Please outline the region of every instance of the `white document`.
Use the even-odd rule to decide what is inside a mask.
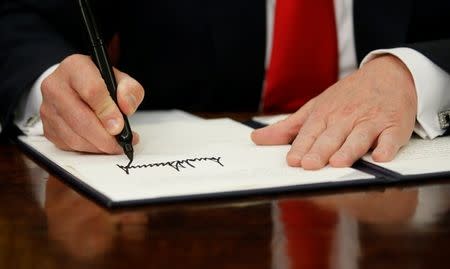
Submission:
[[[319,183],[372,179],[372,176],[351,168],[332,168],[328,167],[318,171],[305,171],[300,168],[292,168],[287,165],[285,159],[289,146],[255,146],[249,137],[252,129],[230,119],[202,120],[197,119],[159,123],[141,124],[144,120],[140,123],[133,125],[133,129],[140,133],[141,143],[135,147],[135,161],[127,168],[128,160],[124,155],[116,156],[85,154],[60,151],[42,136],[22,137],[20,139],[57,165],[113,202],[125,202],[156,199],[165,199],[241,191],[250,191]]]
[[[432,140],[426,140],[416,137],[411,139],[407,145],[401,149],[393,161],[386,163],[374,162],[369,153],[362,159],[404,175],[412,175],[450,171],[450,137],[446,137],[439,137]]]
[[[167,110],[145,111],[137,111],[133,116],[129,117],[129,121],[132,126],[139,125],[144,125],[156,123],[160,123],[176,121],[200,121],[204,119],[184,111],[173,109],[175,110]]]

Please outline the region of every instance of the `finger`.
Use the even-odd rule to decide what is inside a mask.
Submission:
[[[69,151],[92,152],[98,153],[99,151],[96,147],[72,131],[62,119],[58,114],[56,110],[53,105],[44,102],[41,108],[41,116],[44,120],[43,121],[45,127],[44,133],[58,148]]]
[[[133,137],[132,144],[135,145],[139,143],[140,141],[140,135],[137,133],[133,131],[132,134],[133,132]]]
[[[300,130],[297,136],[292,144],[291,148],[287,155],[287,159],[288,165],[296,167],[301,166],[303,162],[303,158],[305,154],[309,151],[319,136],[326,128],[326,124],[323,119],[313,118],[315,119],[309,118],[304,125]],[[311,155],[310,158],[316,159],[310,161],[316,161],[320,162],[319,156]]]
[[[101,123],[108,132],[112,135],[117,135],[123,129],[124,121],[121,113],[118,107],[114,102],[98,69],[89,57],[84,58],[80,56],[74,60],[69,60],[67,64],[71,64],[71,66],[66,68],[69,70],[69,83],[72,89],[74,89],[84,102],[94,111],[95,115],[99,118]]]
[[[283,120],[279,122],[263,128],[256,130],[252,132],[251,137],[254,143],[258,145],[278,145],[289,144],[294,140],[298,133],[301,127],[306,120],[309,114],[314,102],[312,99],[295,113]]]
[[[96,153],[101,153],[101,151],[94,145],[73,131],[64,121],[60,116],[55,113],[53,119],[50,123],[54,129],[65,145],[69,147],[71,151],[83,152]]]
[[[122,153],[122,150],[114,137],[107,132],[104,128],[94,112],[81,100],[74,90],[68,88],[68,85],[61,85],[60,91],[52,91],[51,100],[54,100],[53,104],[58,112],[60,116],[73,132],[83,138],[102,152],[110,154],[118,154]]]
[[[322,168],[327,165],[330,158],[343,144],[348,135],[350,134],[352,127],[351,123],[345,121],[340,124],[335,124],[327,128],[317,139],[312,146],[310,150],[306,153],[302,159],[301,165],[304,169],[309,170],[316,170]]]
[[[365,122],[359,124],[355,127],[347,138],[342,146],[330,159],[330,165],[334,167],[349,167],[360,158],[369,151],[371,147],[375,142],[377,138],[380,133],[380,128],[377,128],[375,124],[371,122]]]
[[[62,139],[58,136],[52,125],[48,120],[43,121],[43,126],[44,136],[50,141],[58,148],[62,150],[69,151],[71,150],[69,146],[64,143]],[[43,110],[41,107],[41,115],[43,114]]]
[[[131,77],[125,73],[115,70],[116,77],[118,82],[117,93],[117,97],[118,103],[120,108],[123,113],[129,116],[133,114],[137,109],[140,104],[144,99],[145,93],[144,89],[141,84]]]
[[[378,144],[374,151],[373,150],[372,156],[373,160],[377,162],[387,162],[392,160],[395,156],[401,147],[407,144],[411,135],[405,132],[398,127],[390,127],[392,128],[385,129],[380,135],[378,139]]]

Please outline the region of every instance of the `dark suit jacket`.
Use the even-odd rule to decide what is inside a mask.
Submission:
[[[257,111],[263,82],[266,35],[266,0],[186,0],[142,1],[94,0],[106,40],[116,33],[121,33],[121,56],[118,68],[134,77],[143,84],[148,94],[141,108],[148,109],[179,108],[192,111]],[[0,9],[0,112],[3,127],[10,121],[18,100],[44,70],[73,53],[89,53],[76,0],[1,0]],[[374,49],[407,46],[418,50],[444,69],[450,72],[450,0],[377,0],[354,0],[354,17],[357,58],[359,62],[369,52]]]

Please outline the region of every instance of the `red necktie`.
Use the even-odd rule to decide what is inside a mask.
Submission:
[[[337,39],[333,0],[277,0],[275,14],[274,35],[271,59],[266,76],[266,83],[263,95],[263,112],[294,112],[311,99],[333,84],[337,79]]]

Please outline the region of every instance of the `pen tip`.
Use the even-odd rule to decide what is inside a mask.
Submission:
[[[124,147],[124,152],[130,161],[130,164],[133,160],[134,154],[132,145],[130,144],[129,144]]]
[[[126,154],[129,160],[132,161],[133,161],[133,153],[131,152],[129,152]]]

